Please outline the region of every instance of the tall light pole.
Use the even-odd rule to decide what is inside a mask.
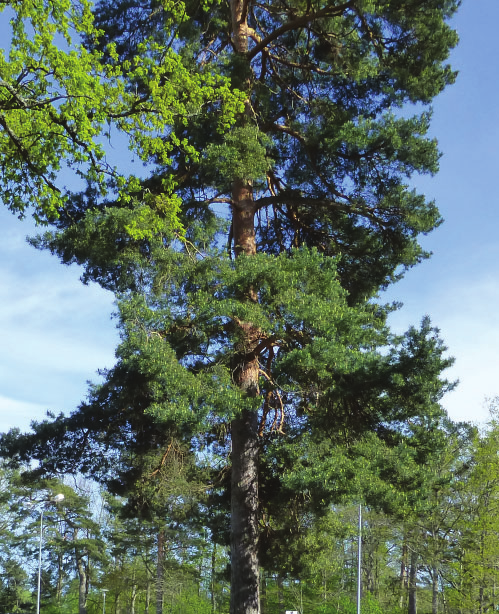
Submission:
[[[101,589],[101,590],[103,594],[103,614],[105,614],[105,608],[106,598],[106,594],[108,591],[108,589]]]
[[[361,561],[362,551],[362,507],[359,503],[358,518],[358,558],[357,581],[357,614],[361,614],[361,598],[362,580],[361,576],[362,570]]]
[[[44,507],[42,506],[40,514],[40,525],[39,548],[39,556],[38,575],[37,598],[37,603],[36,614],[40,614],[41,583],[42,557],[43,530],[43,521]],[[64,494],[58,494],[44,502],[47,503],[61,503],[64,499]]]

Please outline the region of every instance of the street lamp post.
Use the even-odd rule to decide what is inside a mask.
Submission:
[[[40,525],[39,548],[38,575],[37,598],[37,603],[36,614],[40,614],[41,583],[42,556],[43,530],[43,521],[44,507],[42,507],[40,514]],[[64,494],[58,494],[45,502],[47,503],[51,502],[56,503],[60,503],[64,498]]]
[[[358,554],[357,585],[357,614],[360,614],[361,610],[361,605],[362,573],[362,511],[362,507],[359,503],[358,520]]]
[[[108,591],[108,589],[101,589],[101,590],[103,594],[103,614],[105,614],[105,608],[106,598],[106,594]]]

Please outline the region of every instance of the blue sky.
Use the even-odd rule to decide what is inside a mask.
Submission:
[[[452,64],[459,72],[458,81],[435,101],[432,134],[438,138],[443,155],[439,175],[416,179],[414,186],[436,200],[446,222],[423,241],[425,247],[435,253],[432,258],[414,269],[386,295],[386,299],[402,301],[405,306],[392,317],[392,325],[399,332],[418,322],[428,313],[457,361],[447,377],[461,380],[458,388],[444,398],[443,404],[455,420],[485,421],[488,415],[485,399],[499,395],[499,220],[497,187],[499,172],[499,58],[496,29],[499,22],[499,0],[465,0],[454,22],[462,40],[452,55]],[[97,380],[96,369],[112,366],[118,337],[111,317],[113,296],[94,285],[82,286],[78,267],[64,267],[52,256],[34,249],[25,243],[25,236],[37,233],[31,221],[18,221],[12,214],[0,208],[0,432],[16,427],[26,430],[32,419],[42,419],[46,411],[71,411],[86,396],[88,380]]]
[[[435,254],[430,260],[410,271],[404,280],[392,288],[389,295],[404,302],[404,307],[393,319],[393,325],[402,328],[416,322],[427,312],[439,328],[451,354],[456,358],[455,366],[448,373],[449,377],[461,380],[458,388],[444,399],[444,404],[453,419],[476,421],[488,419],[487,399],[499,395],[499,221],[497,183],[499,168],[499,57],[495,27],[499,18],[499,2],[495,0],[464,0],[454,23],[460,36],[460,43],[452,55],[452,64],[459,72],[456,84],[447,89],[434,103],[432,132],[438,139],[443,154],[438,175],[417,180],[416,186],[437,202],[445,223],[424,240],[423,244]]]

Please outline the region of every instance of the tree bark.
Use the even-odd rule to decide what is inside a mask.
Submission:
[[[156,614],[162,614],[163,609],[164,579],[164,554],[165,540],[164,531],[160,530],[158,533],[157,548],[157,558],[156,581]]]
[[[59,605],[62,599],[63,587],[63,573],[64,575],[63,566],[63,558],[62,553],[59,552],[57,558],[58,569],[57,573],[56,596],[56,600]]]
[[[215,614],[216,610],[216,598],[215,591],[216,585],[215,581],[216,567],[216,543],[217,542],[213,541],[211,557],[211,573],[210,582],[211,604],[211,614]]]
[[[132,585],[130,601],[129,613],[131,614],[135,614],[135,606],[138,593],[137,588],[137,584],[136,586],[135,581]]]
[[[251,182],[238,179],[233,182],[232,198],[233,200],[233,214],[232,219],[233,231],[234,249],[236,257],[243,253],[247,255],[252,255],[256,254],[255,228],[254,227],[255,207]]]
[[[438,588],[439,572],[437,566],[433,564],[431,573],[432,579],[432,614],[438,614]]]
[[[77,566],[79,582],[78,593],[78,608],[79,614],[87,614],[87,592],[88,588],[87,581],[87,572],[83,555],[76,550],[75,555]]]
[[[259,598],[258,532],[258,441],[258,414],[253,411],[244,411],[241,416],[233,420],[231,433],[232,437],[231,519],[231,614],[260,614]]]
[[[231,430],[232,451],[231,456],[232,467],[231,482],[231,591],[230,614],[260,614],[258,547],[258,417],[256,410],[245,410],[232,421]],[[255,228],[254,224],[256,209],[253,198],[253,187],[250,181],[235,176],[232,187],[232,233],[236,258],[242,255],[251,256],[256,254]],[[235,349],[234,380],[249,398],[258,396],[259,361],[254,351],[258,343],[258,330],[250,323],[238,323],[241,329],[241,341]],[[232,40],[236,53],[245,56],[248,50],[248,0],[230,0],[232,23]],[[258,300],[257,290],[249,285],[241,299],[251,301]],[[245,114],[241,119],[243,124],[250,113],[249,98]]]
[[[401,560],[400,567],[400,593],[399,606],[402,610],[406,595],[407,587],[407,562],[408,548],[404,537],[404,542],[402,546]]]
[[[231,432],[232,453],[231,500],[231,614],[260,614],[259,594],[258,531],[258,415],[255,410],[245,410],[232,421]],[[256,253],[254,222],[255,208],[252,196],[251,184],[242,180],[235,180],[233,186],[233,234],[236,257],[244,253],[250,256]],[[248,397],[256,397],[259,393],[258,381],[259,373],[258,357],[253,354],[258,341],[258,330],[250,323],[240,322],[241,341],[236,349],[233,372],[235,381]],[[242,300],[257,300],[256,288],[248,287]]]
[[[417,574],[418,554],[414,548],[411,552],[410,560],[409,581],[408,606],[408,614],[417,614],[417,595],[416,590],[417,578]]]

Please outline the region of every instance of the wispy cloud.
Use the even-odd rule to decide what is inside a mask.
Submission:
[[[455,365],[444,374],[450,380],[459,380],[459,386],[442,400],[452,419],[482,422],[488,420],[488,409],[484,401],[499,394],[498,374],[499,370],[499,321],[495,307],[499,302],[499,285],[495,277],[488,272],[471,274],[465,284],[461,275],[428,276],[431,267],[430,263],[423,266],[423,270],[409,273],[408,278],[391,290],[389,296],[401,300],[404,304],[401,310],[391,316],[391,323],[396,332],[402,332],[412,325],[417,325],[423,315],[429,314],[434,325],[440,329],[441,336],[448,348],[448,355],[455,357]]]
[[[27,431],[32,420],[41,420],[47,408],[39,404],[20,401],[0,395],[0,433],[6,432],[12,428],[18,428],[22,431]]]
[[[96,286],[84,286],[79,280],[80,273],[77,267],[64,267],[50,254],[38,251],[26,244],[24,235],[36,233],[36,229],[28,222],[22,224],[5,211],[0,211],[0,223],[2,227],[2,240],[0,244],[0,398],[0,430],[17,426],[26,429],[32,419],[43,419],[47,408],[56,412],[71,411],[86,396],[87,380],[97,380],[96,370],[112,366],[118,335],[110,316],[113,310],[113,296]]]

